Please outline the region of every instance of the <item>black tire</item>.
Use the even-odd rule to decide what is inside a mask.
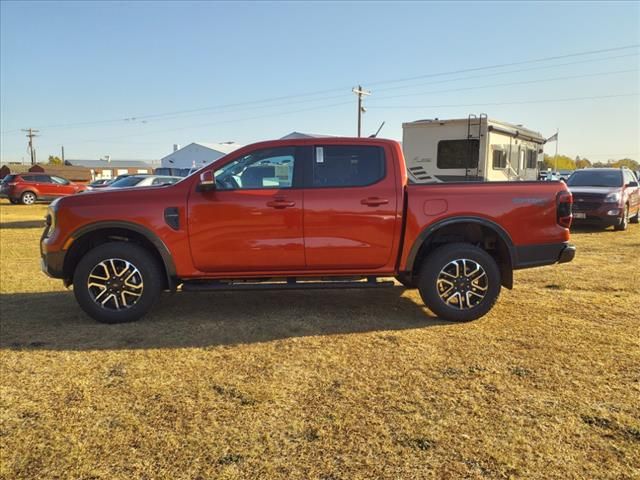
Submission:
[[[81,259],[76,268],[73,278],[74,294],[79,305],[86,313],[99,322],[112,324],[136,321],[149,311],[158,299],[163,288],[163,272],[157,261],[150,252],[140,246],[125,242],[111,242],[97,246],[91,250]],[[100,283],[115,282],[110,284],[111,290],[105,287],[104,289],[89,286],[89,276],[92,271],[106,277],[97,281]],[[131,277],[131,282],[135,284],[132,290],[130,284],[123,280],[133,269],[124,270],[127,261],[138,273]],[[105,263],[109,265],[117,272],[117,267],[121,266],[120,275],[110,275],[109,270],[104,268]],[[119,303],[125,304],[128,302],[132,304],[127,307],[118,309]],[[98,304],[104,298],[108,299],[106,303]],[[109,260],[114,260],[116,267],[109,263]],[[135,295],[129,292],[136,289]],[[94,274],[93,279],[98,278]]]
[[[629,206],[625,205],[623,216],[620,222],[620,224],[616,225],[614,225],[614,230],[617,231],[623,231],[627,230],[629,222]]]
[[[15,205],[20,203],[21,202],[17,199],[9,198],[10,203]]]
[[[30,205],[34,204],[37,200],[37,196],[34,192],[30,191],[26,191],[21,194],[20,198],[20,202],[24,205]]]
[[[395,279],[405,287],[405,288],[410,289],[417,289],[418,285],[416,279],[412,278],[411,276],[402,274],[395,277]]]
[[[501,278],[500,271],[496,262],[486,251],[467,243],[454,243],[437,248],[426,257],[421,267],[419,281],[419,292],[426,306],[439,317],[446,320],[458,322],[465,322],[477,319],[489,312],[497,300],[501,289]],[[448,278],[453,276],[447,273],[442,273],[453,267],[458,268],[463,265],[467,266],[469,271],[454,281],[450,282]],[[441,296],[452,290],[460,293],[452,293],[447,299],[456,303],[447,303]],[[442,282],[446,282],[452,285],[445,291],[439,291],[439,288],[446,288]],[[474,265],[479,266],[482,270],[473,270]],[[483,269],[485,277],[481,275]],[[477,271],[476,275],[470,274]]]
[[[635,216],[629,219],[629,223],[637,224],[640,223],[640,206],[639,209]]]

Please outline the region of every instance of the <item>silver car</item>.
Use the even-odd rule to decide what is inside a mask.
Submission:
[[[183,179],[183,177],[155,175],[131,175],[115,181],[107,186],[104,190],[118,188],[120,188],[154,186],[171,185]]]

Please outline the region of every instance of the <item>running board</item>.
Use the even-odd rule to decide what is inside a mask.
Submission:
[[[377,281],[375,277],[371,277],[364,281],[297,281],[295,278],[280,282],[254,282],[242,281],[238,282],[226,281],[187,281],[182,284],[182,291],[224,291],[241,290],[245,291],[266,290],[296,290],[319,289],[354,288],[375,288],[394,287],[394,281]]]

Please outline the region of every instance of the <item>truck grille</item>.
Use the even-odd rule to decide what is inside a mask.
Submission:
[[[592,194],[578,193],[573,195],[573,212],[586,212],[595,210],[599,208],[603,203],[606,195],[600,194]]]

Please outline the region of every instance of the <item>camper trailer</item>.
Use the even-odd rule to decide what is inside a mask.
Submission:
[[[414,183],[456,182],[463,181],[508,181],[537,180],[540,165],[543,159],[543,147],[545,140],[540,133],[525,128],[521,126],[488,119],[484,113],[479,116],[471,115],[467,119],[431,120],[421,120],[403,124],[403,149],[408,168],[409,180]]]

